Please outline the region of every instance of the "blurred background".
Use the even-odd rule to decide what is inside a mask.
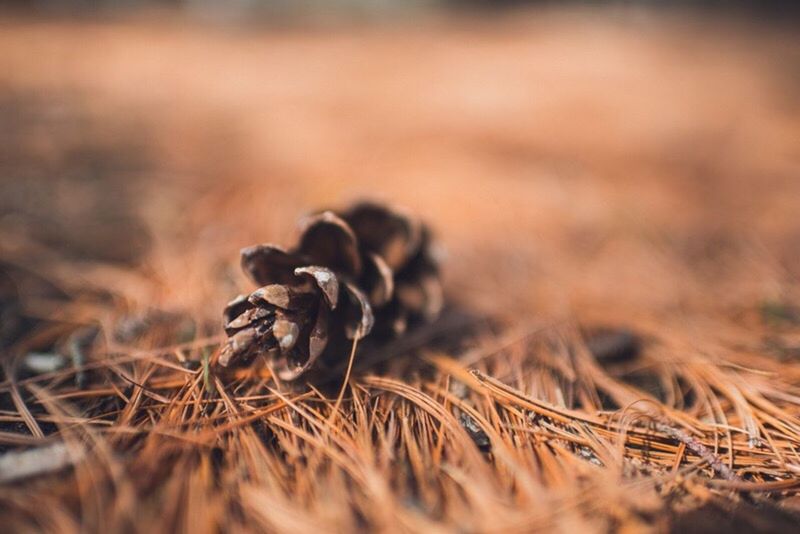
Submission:
[[[61,280],[66,293],[87,285],[121,294],[126,306],[168,308],[216,321],[222,303],[247,285],[238,271],[238,248],[259,242],[289,243],[299,214],[366,196],[403,204],[431,221],[448,253],[446,276],[450,293],[494,314],[520,319],[535,316],[669,317],[710,308],[735,317],[766,302],[792,303],[800,267],[800,54],[796,2],[522,2],[386,1],[292,2],[279,0],[58,2],[41,0],[7,3],[0,18],[0,261]]]

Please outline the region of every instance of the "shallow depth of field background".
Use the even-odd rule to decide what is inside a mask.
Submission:
[[[282,5],[266,12],[234,9],[221,12],[195,4],[176,10],[61,11],[48,4],[4,15],[0,24],[0,261],[33,265],[37,272],[70,279],[70,285],[106,287],[112,280],[126,311],[163,309],[214,324],[226,300],[250,286],[238,270],[238,249],[261,241],[290,244],[296,219],[305,212],[365,197],[397,202],[429,221],[446,252],[445,285],[451,300],[513,328],[534,329],[566,324],[618,326],[663,335],[682,350],[711,356],[718,347],[784,361],[793,379],[800,340],[800,37],[789,19],[770,11],[622,6],[529,7],[497,11],[447,8],[375,11],[295,10]],[[31,300],[31,313],[51,314],[46,299]],[[778,326],[764,319],[764,310],[778,310]]]
[[[437,230],[451,258],[446,273],[454,291],[510,314],[614,312],[624,306],[654,314],[696,305],[731,309],[761,299],[779,299],[799,272],[800,236],[797,220],[798,199],[800,50],[791,28],[707,13],[682,14],[669,11],[572,9],[515,11],[503,15],[451,13],[367,22],[334,20],[325,23],[221,22],[168,15],[66,21],[56,17],[7,19],[0,32],[0,119],[2,123],[2,240],[32,238],[63,255],[128,263],[149,254],[179,253],[182,261],[164,267],[165,285],[182,284],[207,260],[235,264],[238,248],[260,241],[289,242],[296,217],[307,211],[366,196],[398,202],[423,215]],[[198,291],[177,291],[164,301],[204,314],[220,306]]]

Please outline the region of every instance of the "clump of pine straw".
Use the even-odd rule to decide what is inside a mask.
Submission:
[[[19,379],[11,363],[0,393],[11,398],[14,408],[2,410],[2,422],[23,425],[28,431],[0,433],[2,445],[50,458],[54,444],[63,447],[61,466],[43,466],[38,477],[6,470],[6,484],[0,491],[0,510],[8,528],[65,531],[81,528],[106,531],[161,529],[291,531],[377,529],[426,531],[447,528],[470,531],[636,527],[666,529],[669,509],[688,510],[710,501],[762,502],[792,496],[800,484],[800,366],[737,350],[710,358],[721,346],[687,348],[678,334],[663,335],[657,325],[637,324],[646,343],[640,356],[604,368],[589,351],[579,329],[568,323],[505,328],[500,334],[474,324],[474,340],[457,354],[420,346],[409,347],[378,372],[358,365],[337,406],[335,384],[288,386],[275,381],[267,367],[216,371],[212,364],[222,340],[220,335],[136,349],[125,348],[113,340],[114,309],[106,309],[105,330],[101,303],[73,301],[70,317],[100,325],[101,339],[83,365]],[[142,321],[138,341],[174,339],[183,335],[179,320]],[[54,327],[38,332],[38,342],[63,333]],[[90,373],[90,384],[79,389],[74,380],[77,373]]]

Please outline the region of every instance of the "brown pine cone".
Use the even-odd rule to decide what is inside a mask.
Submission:
[[[218,363],[224,367],[234,360],[245,362],[260,354],[266,355],[282,380],[294,380],[310,368],[324,354],[324,361],[333,362],[348,356],[350,343],[373,332],[398,335],[405,331],[409,321],[434,319],[443,305],[438,266],[431,252],[431,238],[427,228],[404,212],[371,202],[361,202],[340,213],[325,211],[301,220],[299,246],[289,251],[270,244],[251,246],[240,251],[242,268],[259,287],[249,295],[241,295],[229,303],[224,311],[225,329],[229,339],[219,355]]]

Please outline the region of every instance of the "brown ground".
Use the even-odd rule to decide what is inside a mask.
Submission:
[[[436,20],[390,27],[245,30],[180,22],[82,23],[6,21],[0,27],[0,264],[3,313],[18,323],[4,338],[5,380],[0,386],[0,443],[7,453],[46,443],[68,443],[74,469],[0,485],[0,522],[13,530],[168,531],[185,530],[348,531],[353,529],[487,531],[725,528],[727,517],[741,529],[791,526],[800,469],[800,44],[789,32],[738,23],[705,23],[685,18],[582,13],[531,13],[485,22]],[[261,241],[290,242],[294,222],[303,212],[365,196],[401,203],[428,219],[447,251],[446,288],[452,304],[480,319],[468,332],[443,330],[450,344],[407,346],[392,353],[394,364],[358,368],[333,426],[329,393],[283,388],[254,376],[232,377],[185,370],[175,362],[213,357],[220,341],[219,314],[227,299],[250,287],[237,267],[239,248]],[[97,326],[102,334],[86,343],[89,371],[78,389],[71,370],[31,379],[17,365],[29,351],[70,353],[76,327]],[[635,331],[643,350],[615,362],[586,350],[586,330],[603,326]],[[479,434],[465,432],[463,413],[472,416]]]

